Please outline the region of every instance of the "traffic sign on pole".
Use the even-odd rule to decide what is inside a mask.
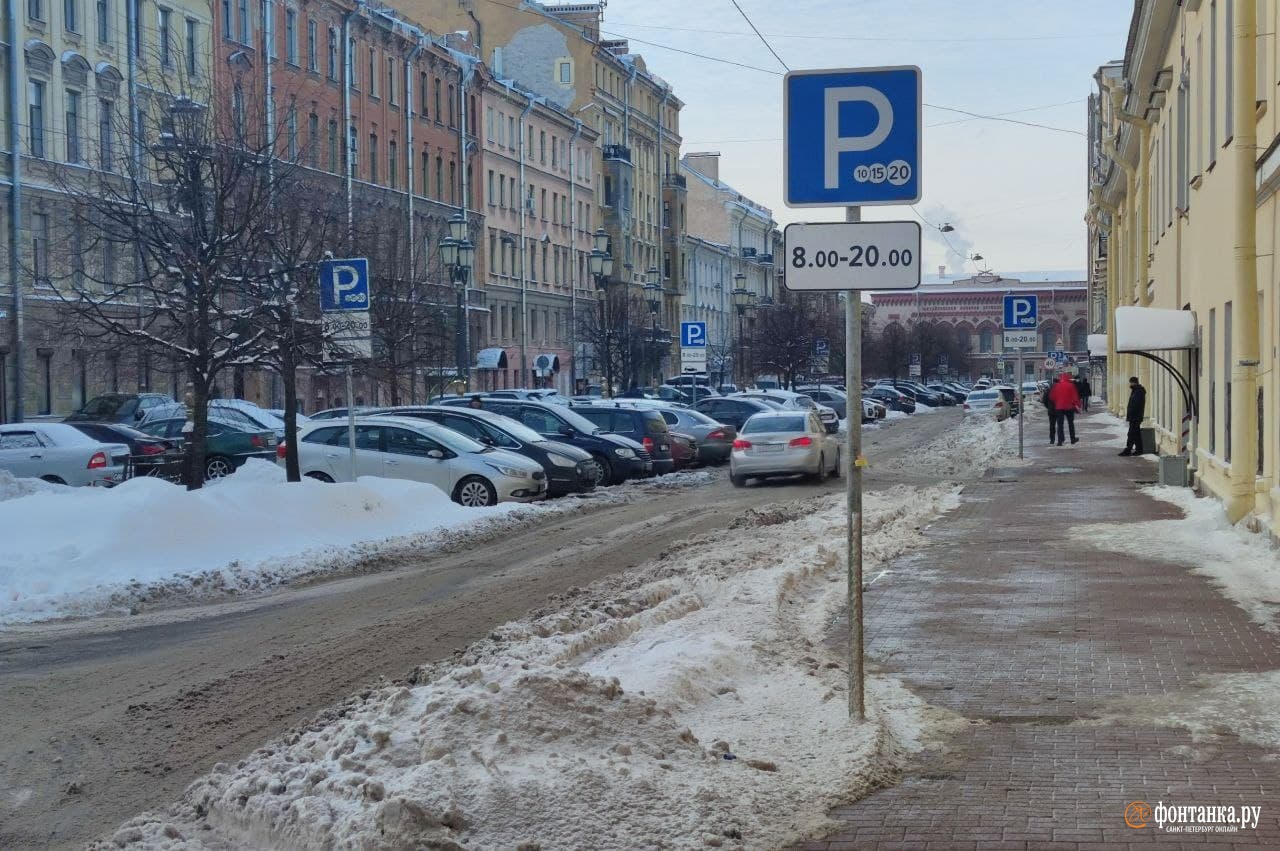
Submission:
[[[1034,295],[1018,295],[1006,294],[1003,301],[1004,313],[1004,330],[1008,331],[1017,330],[1034,329],[1038,327],[1038,297]]]
[[[322,358],[326,361],[346,361],[346,388],[349,473],[351,481],[356,481],[356,454],[354,389],[352,360],[372,358],[372,326],[370,313],[371,299],[367,258],[327,259],[319,264],[319,284],[322,319]]]
[[[690,347],[705,348],[707,344],[706,321],[688,321],[681,323],[681,348]]]
[[[785,202],[789,207],[918,203],[921,197],[921,139],[922,89],[920,69],[914,65],[849,69],[800,70],[787,73],[784,83],[784,156]]]
[[[785,284],[790,290],[846,290],[850,289],[893,290],[914,289],[921,283],[921,229],[919,223],[911,221],[793,223],[784,228]]]

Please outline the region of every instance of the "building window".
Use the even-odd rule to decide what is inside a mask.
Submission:
[[[238,0],[239,22],[240,42],[247,45],[250,39],[250,29],[249,4],[248,0]]]
[[[309,71],[315,73],[318,69],[317,40],[317,23],[313,20],[309,19],[307,25],[307,67]]]
[[[285,16],[285,21],[286,61],[290,64],[297,65],[297,12],[293,9],[286,9]]]
[[[42,81],[29,80],[28,89],[29,152],[32,157],[45,157],[45,136],[44,123],[45,85]]]
[[[47,214],[41,213],[33,213],[31,218],[32,238],[32,259],[33,275],[36,285],[50,286],[49,251],[49,218]]]
[[[109,43],[110,39],[110,13],[109,0],[96,0],[95,6],[96,10],[96,30],[99,43]]]
[[[34,20],[43,21],[44,19],[43,5],[42,0],[28,0],[27,5],[27,9],[28,17]]]
[[[299,149],[298,144],[298,136],[297,115],[296,106],[291,104],[288,111],[286,121],[287,145],[287,155],[290,161],[297,162]]]
[[[338,73],[337,42],[338,36],[336,28],[329,26],[328,31],[327,54],[328,58],[327,63],[327,73],[330,80],[336,81]]]
[[[546,164],[546,143],[547,139],[545,131],[539,131],[539,155],[540,163],[544,165]]]
[[[397,144],[395,140],[390,140],[388,146],[388,185],[393,189],[398,188],[398,159]]]
[[[198,22],[188,18],[185,22],[185,51],[186,71],[189,77],[196,78],[199,74],[198,58],[199,54],[198,31]]]
[[[102,242],[102,268],[101,273],[103,290],[109,292],[114,285],[116,264],[115,253],[115,242],[108,239]]]
[[[113,169],[114,161],[114,141],[113,137],[114,125],[114,103],[110,100],[100,98],[99,105],[98,130],[99,152],[99,160],[101,168],[109,171]]]
[[[346,63],[347,72],[351,89],[359,89],[359,84],[358,77],[356,73],[356,42],[354,38],[350,38],[348,44]]]
[[[328,170],[332,173],[337,173],[338,169],[338,164],[337,121],[331,119],[328,123]]]
[[[980,330],[980,353],[989,353],[993,351],[993,331],[989,328],[985,327]]]
[[[494,206],[496,200],[495,195],[495,173],[491,168],[487,175],[487,202],[490,206]]]
[[[70,163],[77,163],[81,161],[81,132],[80,109],[80,93],[73,90],[65,90],[65,123],[66,145],[66,161]]]
[[[370,171],[370,181],[376,184],[378,181],[378,157],[379,153],[378,138],[376,134],[371,133],[369,137]]]
[[[449,127],[457,127],[456,113],[455,92],[453,84],[448,86],[448,123]]]
[[[436,191],[435,198],[438,200],[443,200],[444,196],[443,171],[443,161],[442,157],[438,155],[435,161],[435,177]]]
[[[369,95],[372,97],[378,97],[376,67],[376,50],[371,44],[368,53],[368,65]]]
[[[429,153],[424,149],[421,154],[420,179],[420,192],[423,197],[429,197]]]
[[[348,166],[354,175],[358,164],[358,138],[356,128],[350,125],[348,136]]]
[[[387,62],[387,78],[386,95],[389,102],[393,105],[397,103],[395,82],[396,78],[396,61],[394,57],[388,57]]]
[[[561,84],[566,85],[572,84],[572,64],[570,61],[562,60],[557,63],[557,78]]]
[[[41,381],[39,414],[48,415],[52,413],[52,373],[51,366],[53,351],[48,349],[37,349]]]
[[[241,85],[237,82],[233,89],[233,95],[232,104],[234,131],[237,140],[243,142],[245,137],[245,106],[243,92]]]
[[[319,128],[319,116],[313,112],[309,114],[308,123],[308,160],[311,167],[315,168],[318,162]]]
[[[420,112],[423,119],[428,118],[428,75],[424,72],[420,72],[419,78],[420,86],[420,91],[419,95],[420,101]]]
[[[223,38],[229,39],[233,37],[232,9],[231,0],[221,0],[221,21]]]
[[[457,199],[457,193],[456,195],[457,186],[456,163],[451,161],[449,167],[449,201],[451,205],[456,205]]]
[[[78,16],[78,6],[79,0],[64,0],[63,4],[64,12],[64,25],[67,30],[74,33],[80,32],[80,24]]]
[[[163,8],[157,8],[157,38],[160,61],[163,66],[172,67],[171,36],[171,10]]]

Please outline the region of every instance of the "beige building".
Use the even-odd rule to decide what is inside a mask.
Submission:
[[[111,389],[174,391],[177,378],[138,352],[109,347],[86,336],[70,335],[57,324],[55,281],[77,270],[50,266],[62,262],[92,264],[104,279],[129,258],[116,257],[111,247],[76,246],[64,187],[103,171],[118,171],[129,150],[128,117],[138,110],[150,115],[179,93],[207,104],[211,66],[211,5],[206,0],[8,0],[4,26],[6,84],[12,80],[18,99],[10,101],[7,84],[0,93],[3,157],[0,174],[8,185],[0,222],[5,235],[0,254],[0,421],[68,413],[93,394]],[[17,149],[9,143],[16,126]]]
[[[596,131],[569,116],[568,112],[505,80],[487,81],[482,96],[480,180],[482,184],[486,234],[479,248],[485,255],[486,278],[483,283],[489,314],[484,354],[476,381],[483,389],[551,385],[566,394],[572,393],[575,378],[586,373],[574,357],[578,329],[575,317],[596,304],[586,261],[598,221],[594,189]]]
[[[1272,36],[1280,19],[1280,1],[1201,0],[1179,4],[1141,0],[1135,4],[1123,61],[1101,67],[1095,78],[1097,90],[1090,103],[1090,266],[1094,329],[1109,334],[1108,375],[1111,407],[1124,411],[1127,376],[1138,375],[1148,389],[1147,414],[1165,452],[1180,452],[1184,406],[1178,386],[1163,370],[1136,356],[1115,354],[1114,308],[1132,306],[1192,311],[1199,351],[1159,352],[1190,378],[1200,409],[1187,446],[1198,487],[1223,499],[1232,520],[1250,516],[1280,522],[1280,427],[1276,405],[1280,392],[1277,280],[1280,273],[1275,254],[1280,244],[1280,138],[1275,81],[1280,70],[1280,42]]]

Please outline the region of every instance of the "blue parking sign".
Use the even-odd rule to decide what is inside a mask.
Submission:
[[[1038,297],[1034,295],[1005,295],[1003,300],[1004,312],[1004,330],[1035,330],[1038,326]]]
[[[367,258],[323,260],[319,265],[319,286],[322,312],[367,311],[371,308],[370,299],[368,265]]]
[[[922,86],[920,69],[912,65],[874,68],[805,70],[787,73],[784,83],[785,203],[791,207],[917,203],[921,198]]]
[[[681,346],[685,348],[705,348],[707,344],[706,321],[690,321],[681,323]]]

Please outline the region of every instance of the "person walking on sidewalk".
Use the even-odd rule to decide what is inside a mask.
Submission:
[[[1050,397],[1052,385],[1046,387],[1041,394],[1040,401],[1045,408],[1048,414],[1050,437],[1049,444],[1053,446],[1056,442],[1056,431],[1058,423],[1058,416]]]
[[[1145,416],[1145,408],[1146,390],[1139,382],[1137,376],[1129,378],[1130,395],[1126,411],[1126,420],[1128,424],[1128,430],[1125,447],[1119,456],[1142,455],[1143,451],[1140,426]]]
[[[1086,413],[1089,409],[1089,401],[1092,393],[1092,389],[1089,381],[1083,374],[1075,379],[1075,385],[1081,400],[1082,410]]]
[[[1074,428],[1074,416],[1080,405],[1080,396],[1069,374],[1063,373],[1050,391],[1049,395],[1056,418],[1056,442],[1058,446],[1062,446],[1064,442],[1064,419],[1069,426],[1070,439],[1072,444],[1078,443],[1078,439]]]

